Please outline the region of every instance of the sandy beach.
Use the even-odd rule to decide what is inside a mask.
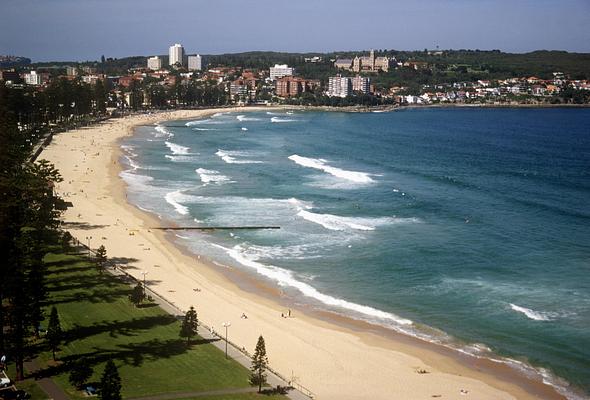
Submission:
[[[256,293],[256,282],[238,271],[209,264],[173,245],[164,231],[149,229],[161,225],[159,219],[127,203],[125,185],[120,176],[120,139],[132,134],[134,126],[152,124],[158,121],[203,117],[219,111],[232,111],[232,109],[178,111],[113,119],[95,126],[58,134],[38,158],[50,160],[60,171],[64,180],[55,188],[62,197],[74,204],[63,215],[65,225],[74,237],[93,248],[104,245],[110,258],[119,260],[128,273],[147,282],[151,289],[184,311],[194,304],[201,321],[221,332],[223,322],[232,322],[229,331],[230,340],[252,352],[259,334],[264,336],[271,366],[286,377],[291,377],[312,391],[318,399],[489,399],[563,399],[553,389],[539,381],[527,380],[505,365],[461,355],[457,352],[367,324],[323,313],[310,313],[292,307],[292,318],[282,318],[288,307],[277,291],[263,289]],[[241,279],[250,280],[248,290],[235,282]]]

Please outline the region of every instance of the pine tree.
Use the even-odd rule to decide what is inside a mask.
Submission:
[[[260,393],[263,385],[265,385],[267,381],[266,371],[268,367],[268,359],[266,353],[264,337],[260,336],[256,345],[254,353],[252,357],[252,362],[250,380],[251,385],[254,386],[258,385],[258,392]]]
[[[121,380],[116,366],[113,361],[109,359],[106,364],[100,383],[100,390],[99,395],[100,399],[105,400],[121,400]]]
[[[197,312],[192,305],[189,310],[186,314],[181,326],[179,337],[187,337],[187,346],[190,345],[191,338],[197,334],[198,325],[198,321]]]
[[[100,272],[102,272],[107,260],[106,249],[103,244],[97,249],[96,254],[96,264],[99,271]]]
[[[74,364],[69,376],[69,381],[71,385],[77,388],[81,388],[93,374],[93,370],[88,361],[89,360],[81,359]]]
[[[144,289],[141,283],[136,283],[138,284],[134,287],[130,297],[130,299],[137,308],[143,300],[145,296]]]
[[[52,350],[53,355],[53,359],[55,362],[55,352],[57,348],[62,340],[62,331],[57,310],[55,307],[52,307],[50,315],[48,327],[47,332],[47,339]]]

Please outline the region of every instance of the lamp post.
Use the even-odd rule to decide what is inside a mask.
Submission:
[[[228,327],[232,325],[231,324],[230,322],[225,322],[221,325],[224,327],[225,327],[225,342],[226,340],[225,347],[225,354],[226,360],[228,357],[227,349],[228,343]]]
[[[92,238],[92,236],[87,236],[86,238],[88,242],[88,256],[90,257],[91,254],[90,241]]]
[[[141,273],[143,276],[143,289],[144,299],[146,296],[146,276],[148,273],[148,271],[144,271]]]

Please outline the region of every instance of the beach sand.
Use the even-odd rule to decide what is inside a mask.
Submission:
[[[66,229],[78,240],[95,248],[104,245],[110,259],[115,259],[132,275],[141,280],[145,279],[151,289],[184,311],[194,304],[201,321],[221,332],[223,322],[230,322],[229,339],[252,353],[259,334],[264,336],[271,367],[311,390],[318,399],[488,399],[562,399],[553,389],[539,382],[526,379],[507,366],[462,355],[457,352],[364,323],[325,313],[305,312],[291,306],[292,318],[282,318],[280,313],[287,313],[286,304],[278,296],[278,291],[262,290],[264,295],[256,294],[256,284],[250,284],[247,291],[235,282],[245,275],[231,269],[211,265],[173,245],[165,232],[152,229],[162,223],[159,219],[132,206],[126,200],[125,184],[119,176],[120,139],[132,133],[134,126],[172,119],[196,118],[231,109],[178,111],[113,119],[99,125],[58,134],[39,157],[55,164],[64,180],[55,187],[58,193],[74,205],[63,214]],[[244,312],[248,319],[240,318]]]

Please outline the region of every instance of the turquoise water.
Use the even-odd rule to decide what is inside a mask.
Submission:
[[[452,346],[475,355],[498,358],[532,374],[531,365],[553,384],[565,387],[562,377],[587,394],[590,388],[590,109],[424,109],[385,113],[262,112],[219,115],[200,121],[170,121],[162,126],[142,127],[123,144],[129,169],[121,174],[128,184],[129,199],[138,206],[179,224],[212,226],[279,225],[280,230],[222,232],[212,235],[183,230],[177,241],[221,264],[236,266],[278,286],[298,304],[330,310]]]

